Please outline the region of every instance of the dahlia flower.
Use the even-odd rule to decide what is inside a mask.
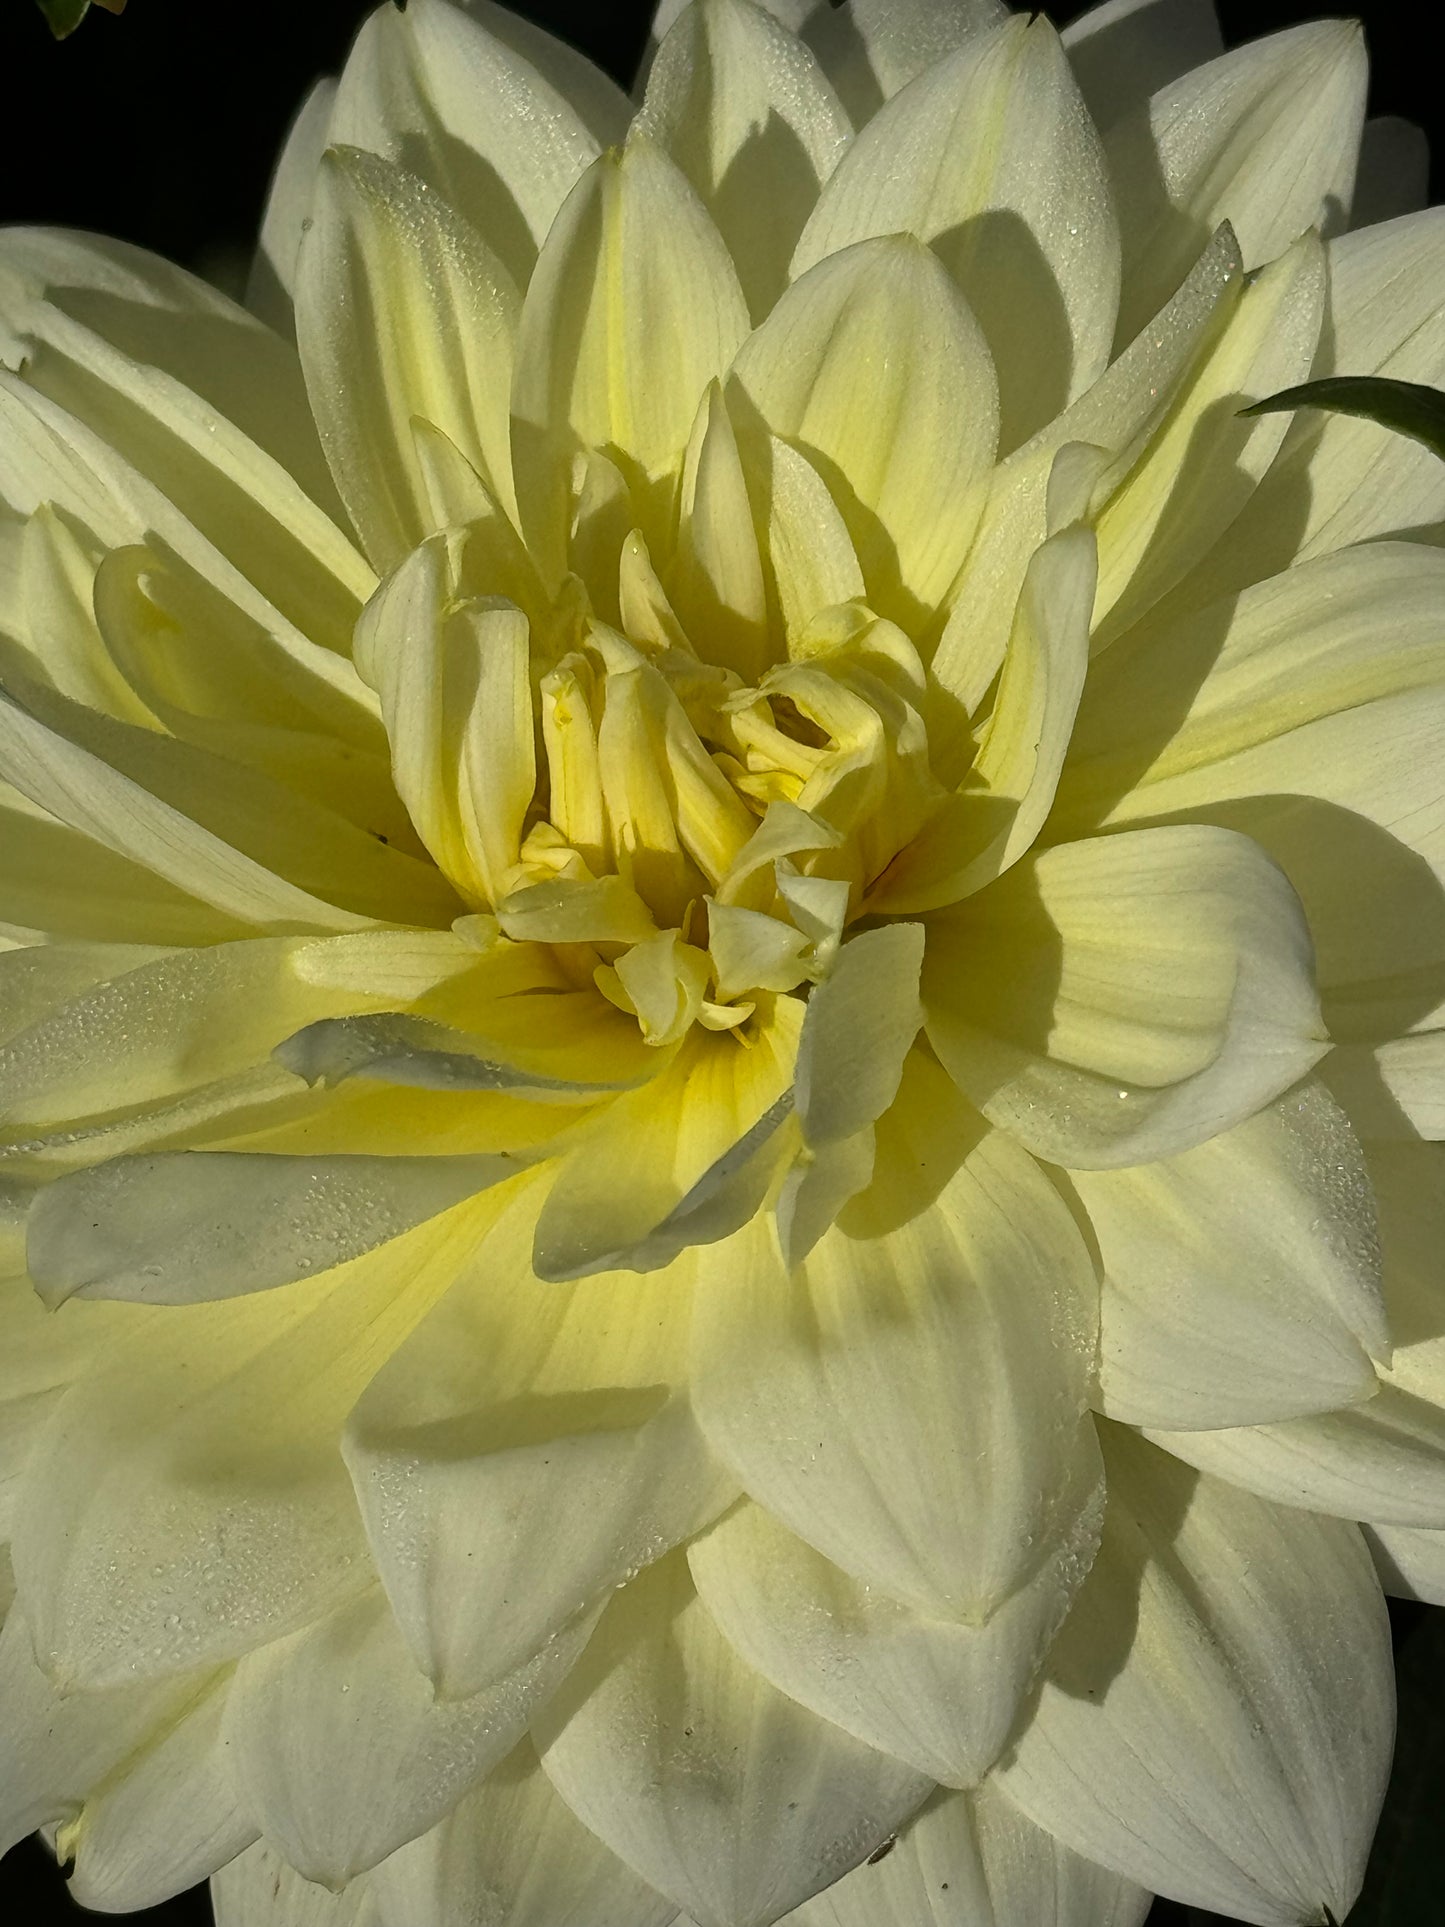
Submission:
[[[1343,1918],[1356,1894],[1390,1759],[1393,1693],[1383,1588],[1445,1599],[1445,1196],[1435,1140],[1445,1134],[1445,466],[1367,420],[1239,410],[1321,375],[1445,376],[1442,214],[1414,211],[1409,131],[1363,127],[1360,34],[1334,21],[1224,52],[1202,0],[1110,0],[1066,32],[982,0],[665,0],[637,98],[489,0],[415,0],[369,18],[339,80],[309,98],[279,164],[248,310],[132,247],[40,229],[0,240],[0,762],[5,1234],[0,1799],[9,1839],[42,1828],[87,1906],[124,1912],[211,1876],[220,1927],[1138,1927],[1155,1891],[1269,1927]]]

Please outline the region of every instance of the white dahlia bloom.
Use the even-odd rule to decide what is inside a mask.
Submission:
[[[1332,21],[1224,53],[1203,0],[1111,0],[1066,33],[983,0],[668,0],[636,103],[575,54],[486,0],[417,0],[369,19],[339,80],[308,101],[279,166],[249,311],[132,247],[36,229],[0,238],[0,973],[4,997],[0,1457],[4,1839],[45,1829],[85,1905],[124,1912],[209,1876],[225,1927],[1136,1927],[1156,1891],[1270,1927],[1343,1918],[1357,1892],[1392,1746],[1386,1586],[1445,1598],[1445,890],[1445,464],[1367,421],[1238,411],[1313,374],[1445,380],[1445,215],[1410,211],[1408,142],[1365,132],[1359,31]]]

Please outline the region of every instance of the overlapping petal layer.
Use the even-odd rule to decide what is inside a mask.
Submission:
[[[1439,219],[1385,179],[1397,132],[1362,137],[1363,50],[1351,27],[1302,28],[1225,53],[1206,0],[1108,0],[1064,33],[983,0],[664,0],[636,98],[491,0],[415,0],[369,19],[339,79],[308,99],[279,164],[247,310],[134,249],[36,230],[0,235],[0,1531],[4,1537],[0,1821],[48,1831],[87,1906],[137,1908],[209,1874],[222,1927],[1138,1927],[1154,1890],[1272,1927],[1343,1917],[1358,1888],[1391,1744],[1386,1588],[1445,1599],[1445,1298],[1438,1283],[1445,1097],[1442,470],[1371,423],[1238,412],[1313,373],[1445,382]]]

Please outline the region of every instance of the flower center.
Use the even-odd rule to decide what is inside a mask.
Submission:
[[[912,644],[899,628],[856,602],[825,609],[790,645],[789,655],[747,682],[737,668],[707,659],[706,639],[686,635],[653,569],[642,536],[635,531],[622,546],[617,625],[599,619],[591,600],[572,578],[547,625],[533,621],[528,666],[533,785],[514,862],[485,889],[480,876],[462,881],[469,894],[487,899],[507,937],[556,945],[571,976],[587,976],[611,1003],[635,1016],[648,1043],[671,1045],[693,1024],[741,1034],[760,993],[790,992],[826,973],[847,921],[858,914],[867,887],[918,829],[938,800],[920,708],[926,673]]]

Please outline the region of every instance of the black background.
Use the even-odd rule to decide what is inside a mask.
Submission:
[[[119,19],[95,8],[71,39],[56,45],[31,0],[0,0],[0,221],[60,223],[115,234],[159,251],[232,287],[243,272],[276,151],[300,97],[317,74],[336,71],[367,8],[364,0],[133,0]],[[1407,1608],[1394,1615],[1401,1649],[1403,1738],[1396,1778],[1367,1895],[1351,1921],[1367,1927],[1439,1927],[1445,1920],[1445,1856],[1440,1847],[1445,1750],[1431,1707],[1445,1702],[1445,1616]],[[1445,199],[1440,158],[1445,152],[1440,63],[1422,47],[1423,6],[1402,0],[1372,0],[1350,10],[1364,19],[1372,57],[1371,112],[1401,114],[1427,127],[1434,149],[1430,198]],[[514,10],[566,36],[628,85],[643,43],[652,0],[508,0]],[[28,1841],[0,1862],[0,1916],[27,1927],[80,1920],[48,1855]],[[1227,44],[1329,12],[1326,0],[1217,0]],[[208,1927],[212,1917],[203,1889],[131,1919],[150,1927]],[[1160,1902],[1148,1927],[1203,1927],[1211,1917]],[[1061,26],[1081,8],[1058,4],[1048,10]]]

